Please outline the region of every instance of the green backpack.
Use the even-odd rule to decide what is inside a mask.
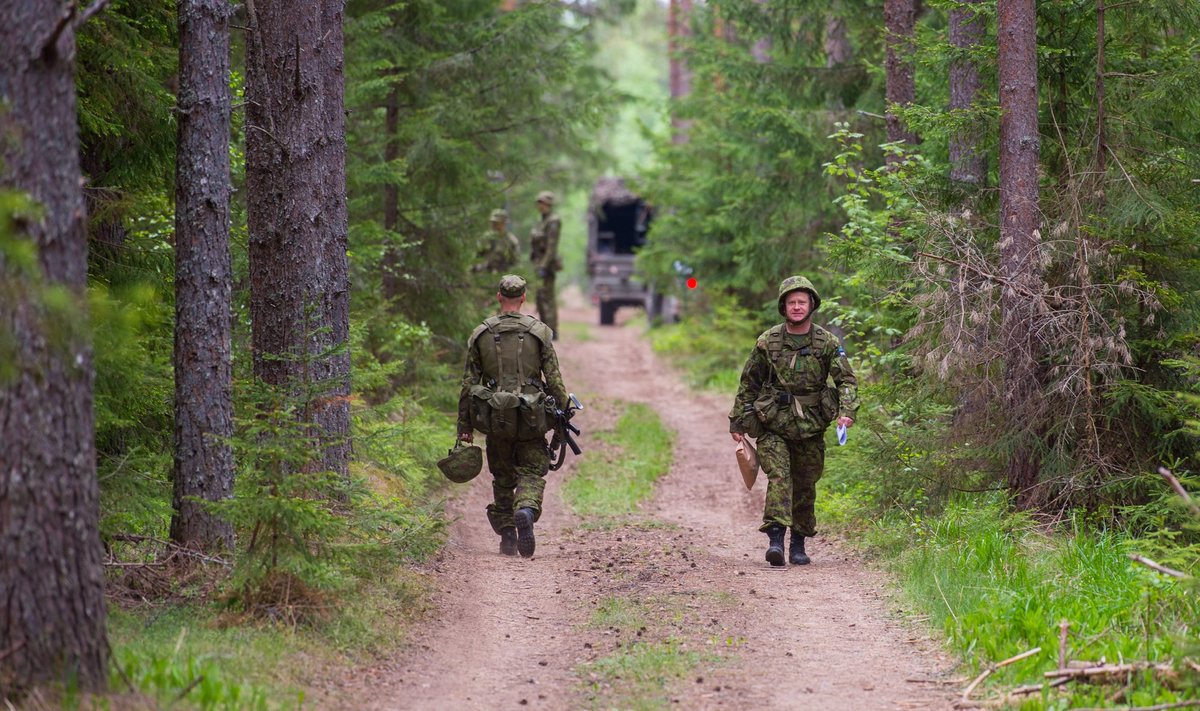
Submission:
[[[472,335],[467,347],[478,347],[484,374],[496,374],[492,379],[470,386],[470,413],[472,427],[485,435],[507,439],[530,440],[542,437],[550,428],[551,419],[548,415],[544,386],[540,378],[542,349],[550,335],[549,329],[531,316],[524,314],[504,314],[488,318]]]

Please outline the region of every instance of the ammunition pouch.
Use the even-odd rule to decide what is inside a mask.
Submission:
[[[838,396],[836,388],[827,386],[817,393],[794,394],[771,387],[765,387],[753,404],[753,410],[762,430],[776,434],[787,440],[797,440],[820,435],[836,417],[838,406]]]
[[[550,428],[551,419],[547,413],[545,395],[541,392],[525,394],[493,389],[481,384],[470,387],[470,415],[472,428],[486,435],[509,440],[530,440],[542,437]]]

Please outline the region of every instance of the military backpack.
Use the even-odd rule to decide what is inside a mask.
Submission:
[[[549,330],[531,316],[524,314],[507,314],[488,318],[471,336],[467,347],[478,347],[484,375],[496,374],[485,382],[472,385],[469,389],[471,426],[483,434],[506,439],[529,440],[543,437],[551,425],[543,383],[540,378],[542,350],[550,336]]]

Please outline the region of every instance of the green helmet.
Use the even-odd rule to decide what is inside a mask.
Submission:
[[[466,483],[472,480],[481,472],[483,464],[483,456],[482,449],[475,445],[466,445],[460,441],[454,447],[448,451],[448,455],[437,462],[437,466],[448,479],[456,483]]]
[[[554,193],[550,191],[540,191],[536,198],[536,202],[543,203],[552,206],[556,203],[556,197]]]
[[[819,294],[813,285],[805,276],[795,275],[786,278],[780,283],[778,294],[778,310],[781,316],[785,316],[785,311],[784,306],[785,298],[791,291],[802,290],[808,291],[813,301],[812,312],[815,313],[819,308],[821,299]]]
[[[508,214],[506,210],[498,208],[493,210],[490,215],[490,221],[494,222],[505,221],[508,219]]]

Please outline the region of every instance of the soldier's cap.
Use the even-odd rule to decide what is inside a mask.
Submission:
[[[503,209],[496,209],[491,212],[490,217],[490,221],[495,222],[502,221],[506,221],[508,217],[507,211]]]
[[[502,277],[499,284],[498,292],[503,296],[510,298],[514,298],[524,295],[526,291],[526,280],[517,275],[511,274]]]
[[[543,203],[550,205],[554,205],[556,201],[556,197],[552,191],[541,191],[536,198],[536,202]]]

